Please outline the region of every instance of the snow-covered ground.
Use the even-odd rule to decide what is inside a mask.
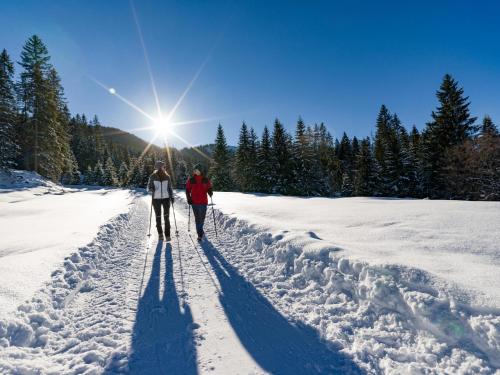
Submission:
[[[160,374],[169,373],[190,374],[335,374],[500,374],[500,310],[495,285],[499,285],[498,234],[493,230],[499,225],[498,203],[485,203],[366,199],[309,199],[229,193],[215,193],[217,239],[210,209],[206,224],[208,239],[199,245],[188,230],[188,207],[178,198],[175,212],[180,235],[167,244],[157,242],[156,233],[148,239],[149,197],[135,195],[129,209],[102,225],[93,241],[67,253],[54,267],[47,283],[11,315],[0,314],[0,374]],[[460,278],[461,269],[468,274]]]
[[[297,247],[309,247],[323,249],[330,247],[338,249],[338,255],[361,260],[374,264],[399,264],[424,270],[467,291],[470,303],[500,308],[500,202],[481,202],[367,198],[303,198],[231,193],[218,193],[216,197],[217,206],[225,215],[243,220],[258,227],[262,231],[269,231]]]
[[[115,216],[128,210],[133,197],[130,192],[124,190],[75,188],[65,188],[47,181],[35,174],[16,170],[11,178],[4,175],[0,177],[0,317],[13,310],[28,298],[48,280],[51,274],[63,260],[67,256],[92,240],[97,233],[100,226]]]

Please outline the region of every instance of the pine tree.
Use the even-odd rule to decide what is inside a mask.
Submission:
[[[328,131],[325,125],[322,122],[319,127],[315,125],[313,132],[316,146],[316,154],[315,159],[317,163],[316,169],[317,167],[319,170],[319,175],[321,176],[322,194],[331,195],[335,192],[336,169],[336,165],[340,164],[338,160],[335,156],[335,148],[332,136]]]
[[[63,173],[61,177],[61,184],[80,184],[81,180],[81,174],[78,169],[77,162],[72,150],[69,150],[69,157],[66,158],[66,163],[63,167]]]
[[[133,158],[131,161],[128,182],[129,180],[129,185],[133,187],[140,187],[140,186],[142,182],[142,177],[144,173],[143,170],[143,164],[141,159],[137,158]]]
[[[108,157],[105,163],[104,170],[103,181],[103,185],[106,186],[115,186],[117,183],[116,170],[114,164],[114,163],[111,157]]]
[[[117,177],[118,183],[118,185],[124,187],[128,185],[128,180],[129,170],[126,161],[124,161],[126,160],[122,161],[119,168]]]
[[[88,185],[95,185],[96,183],[95,177],[94,175],[94,171],[90,165],[88,165],[87,169],[84,174],[83,180],[83,184]]]
[[[398,168],[397,141],[397,133],[394,125],[399,122],[397,115],[395,120],[385,105],[382,105],[376,120],[376,132],[374,142],[374,153],[375,159],[380,170],[380,175],[378,180],[379,184],[376,189],[378,193],[387,196],[395,195],[398,191],[397,181],[398,177]]]
[[[95,166],[94,169],[93,174],[94,180],[96,185],[104,185],[104,175],[105,173],[101,161],[98,161]]]
[[[402,125],[397,114],[391,116],[386,136],[384,140],[384,161],[385,169],[382,174],[383,182],[385,183],[384,190],[387,195],[394,196],[399,196],[404,193],[405,178],[403,175],[403,165],[402,144],[407,141],[408,134]]]
[[[231,191],[234,187],[234,183],[231,176],[231,156],[226,141],[223,129],[221,124],[218,124],[212,163],[210,174],[215,189],[221,191]],[[184,179],[183,183],[185,183]]]
[[[481,125],[480,135],[483,136],[489,135],[490,136],[497,137],[500,135],[498,130],[496,126],[493,122],[490,116],[486,115],[483,119],[482,126]]]
[[[362,140],[356,157],[356,167],[357,165],[354,181],[354,194],[358,196],[370,196],[374,195],[377,183],[377,170],[371,148],[370,139],[367,138]]]
[[[356,169],[356,164],[357,156],[360,150],[360,147],[359,142],[356,136],[354,136],[351,143],[351,155],[352,153],[351,167],[352,169]]]
[[[314,134],[308,133],[302,118],[299,118],[296,127],[295,137],[293,145],[293,182],[292,186],[294,194],[307,196],[318,195],[321,189],[320,186],[318,171],[314,162],[313,145],[316,140]]]
[[[178,160],[178,161],[175,167],[176,173],[176,187],[180,189],[186,188],[185,187],[186,183],[189,176],[189,172],[186,161],[184,160]]]
[[[341,190],[342,196],[348,197],[352,195],[354,191],[354,189],[350,175],[347,171],[345,171],[342,176],[342,185]]]
[[[276,193],[289,194],[292,190],[291,184],[293,180],[292,149],[291,138],[277,118],[274,124],[272,139],[272,159],[273,165],[272,172],[273,170],[272,181],[272,191]]]
[[[20,130],[22,141],[21,143],[25,168],[39,172],[40,174],[53,180],[58,181],[69,158],[68,138],[64,136],[63,113],[64,102],[61,98],[61,88],[57,75],[49,63],[50,58],[47,49],[41,40],[35,35],[28,39],[22,51],[20,65],[25,69],[21,73],[21,80],[19,86],[19,98],[22,105],[22,118]]]
[[[265,193],[271,193],[273,185],[273,169],[272,156],[271,141],[269,131],[265,125],[262,135],[261,141],[257,153],[257,191]]]
[[[5,48],[0,55],[0,170],[6,170],[15,166],[17,157],[19,152],[19,147],[17,143],[15,127],[17,112],[15,94],[15,88],[13,79],[14,75],[14,67]]]
[[[72,181],[78,170],[78,165],[74,154],[71,149],[70,144],[69,123],[71,118],[62,86],[58,74],[53,67],[49,71],[48,81],[53,98],[55,101],[57,116],[54,123],[55,130],[57,134],[57,139],[54,143],[51,148],[55,161],[57,170],[60,170],[65,175],[70,175]]]
[[[382,105],[378,114],[376,122],[376,131],[374,145],[374,154],[375,158],[382,169],[385,170],[385,160],[386,154],[387,140],[389,136],[389,132],[390,124],[392,117],[388,109],[385,105]]]
[[[260,144],[257,136],[252,126],[249,131],[248,156],[248,169],[247,176],[248,190],[253,192],[257,191],[258,187],[258,171],[257,173],[258,163],[257,159],[258,157],[258,151]]]
[[[474,125],[476,118],[470,115],[468,97],[465,97],[463,89],[458,87],[458,82],[452,78],[449,74],[446,74],[440,87],[436,94],[440,104],[436,111],[433,111],[431,115],[433,120],[426,124],[426,128],[423,135],[423,142],[425,177],[425,187],[427,192],[430,197],[442,197],[447,183],[443,177],[446,164],[445,157],[446,153],[449,149],[466,141],[474,134],[477,129]]]
[[[247,126],[245,122],[243,122],[240,131],[238,145],[237,150],[235,156],[234,168],[233,173],[235,181],[240,191],[244,192],[249,191],[251,178],[249,169],[250,163],[250,158],[249,154],[250,146],[250,141],[249,134]]]
[[[352,158],[352,151],[351,142],[349,138],[345,132],[344,132],[338,148],[337,155],[338,159],[342,161],[345,170],[349,169]]]

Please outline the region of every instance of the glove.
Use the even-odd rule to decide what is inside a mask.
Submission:
[[[210,187],[207,192],[210,197],[214,196],[213,195],[213,191]]]
[[[192,205],[192,200],[189,196],[189,198],[187,198],[187,201],[189,205]]]
[[[174,203],[174,198],[172,197],[171,196],[170,200],[173,205]]]

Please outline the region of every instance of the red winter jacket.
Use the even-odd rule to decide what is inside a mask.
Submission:
[[[208,201],[207,194],[212,196],[212,184],[210,180],[206,177],[199,175],[194,175],[188,179],[186,185],[186,196],[189,204],[196,204],[207,205]]]

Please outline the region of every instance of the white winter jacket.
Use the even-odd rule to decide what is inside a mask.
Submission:
[[[159,176],[154,172],[149,179],[148,186],[148,190],[153,193],[153,199],[164,199],[173,197],[173,194],[170,176],[163,180],[160,180]]]

